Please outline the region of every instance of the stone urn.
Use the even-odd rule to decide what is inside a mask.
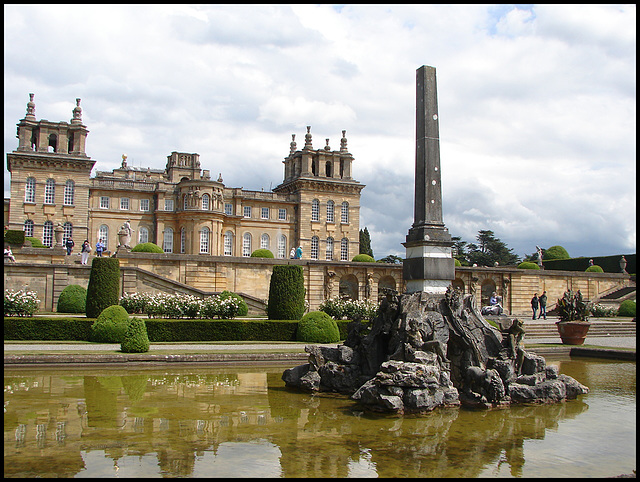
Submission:
[[[63,247],[63,240],[64,230],[63,226],[59,223],[58,224],[54,229],[55,241],[55,247]]]
[[[583,344],[589,330],[591,323],[587,321],[560,321],[556,323],[563,344],[574,345],[581,345]]]

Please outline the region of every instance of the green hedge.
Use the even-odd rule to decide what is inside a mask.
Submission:
[[[149,342],[235,341],[296,341],[298,320],[185,320],[145,319]],[[75,317],[67,318],[53,318],[37,317],[33,318],[15,317],[4,317],[4,340],[76,341],[86,341],[90,339],[92,325],[96,319]],[[346,339],[349,320],[336,320],[342,341]]]

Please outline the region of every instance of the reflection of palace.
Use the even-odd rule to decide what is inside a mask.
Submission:
[[[360,470],[381,477],[477,477],[486,466],[507,463],[513,476],[521,476],[524,463],[523,442],[528,439],[544,439],[547,430],[587,409],[587,405],[577,400],[561,404],[527,406],[482,412],[453,409],[438,410],[422,416],[378,417],[364,414],[345,396],[334,394],[304,394],[286,389],[281,379],[282,367],[257,370],[250,368],[175,368],[159,371],[133,371],[121,376],[122,369],[67,370],[59,376],[45,370],[37,372],[22,370],[5,373],[5,476],[74,476],[85,469],[86,458],[97,452],[113,460],[114,470],[128,456],[155,457],[162,473],[171,476],[193,476],[205,453],[216,459],[236,444],[249,442],[255,451],[274,461],[276,473],[265,473],[264,476],[307,477],[354,477]],[[626,388],[635,393],[634,385]]]

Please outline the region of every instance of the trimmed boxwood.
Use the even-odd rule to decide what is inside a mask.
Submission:
[[[92,318],[97,318],[102,311],[107,307],[119,304],[120,267],[118,258],[102,257],[94,257],[93,259],[87,291],[86,312],[87,317]]]
[[[38,238],[32,237],[25,237],[25,241],[29,241],[31,243],[31,247],[34,248],[49,248],[43,244]]]
[[[569,259],[570,255],[564,247],[557,245],[544,250],[543,255],[543,260],[564,259]]]
[[[352,260],[352,262],[375,262],[375,260],[372,256],[365,254],[359,254],[355,256],[354,256]]]
[[[4,232],[4,242],[9,244],[23,246],[25,238],[25,234],[23,230],[8,230]]]
[[[125,353],[143,353],[149,351],[150,344],[144,320],[137,318],[133,318],[128,321],[127,326],[121,346],[121,351]]]
[[[527,261],[520,263],[517,267],[517,268],[522,269],[535,269],[539,270],[540,269],[539,265],[533,262],[528,262]]]
[[[256,250],[252,252],[250,256],[252,257],[263,258],[274,258],[273,254],[269,249],[265,249],[261,248]]]
[[[593,266],[589,266],[585,271],[586,272],[596,272],[603,273],[604,271],[601,266],[595,265],[591,265]]]
[[[95,319],[80,318],[74,317],[67,318],[59,317],[54,318],[34,317],[4,317],[4,340],[30,340],[53,341],[87,341],[90,337],[91,327]]]
[[[334,319],[326,313],[321,311],[314,311],[304,315],[298,325],[296,337],[298,341],[313,343],[330,343],[339,341],[340,335],[337,325]]]
[[[632,300],[625,300],[622,301],[618,310],[618,316],[629,317],[636,317],[636,302]]]
[[[301,266],[295,265],[282,265],[273,267],[269,290],[269,297],[267,305],[267,315],[270,320],[299,320],[304,313],[305,307],[305,294],[303,270]]]
[[[135,246],[131,249],[131,252],[141,252],[158,253],[162,254],[164,252],[162,248],[154,243],[150,242],[140,243]]]
[[[125,309],[119,305],[114,305],[106,308],[102,311],[94,323],[91,327],[90,341],[104,343],[122,343],[129,321],[129,316]]]
[[[86,313],[86,304],[87,290],[82,286],[73,284],[75,285],[70,285],[64,288],[58,299],[57,306],[57,313]]]

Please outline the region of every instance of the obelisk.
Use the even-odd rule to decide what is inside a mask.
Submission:
[[[451,248],[453,244],[449,233],[443,222],[439,138],[439,126],[437,102],[436,68],[422,65],[417,71],[416,92],[416,143],[414,221],[403,244],[406,249],[406,258],[403,263],[403,274],[406,285],[406,292],[411,293],[420,291],[430,293],[444,293],[455,276],[455,271]]]

